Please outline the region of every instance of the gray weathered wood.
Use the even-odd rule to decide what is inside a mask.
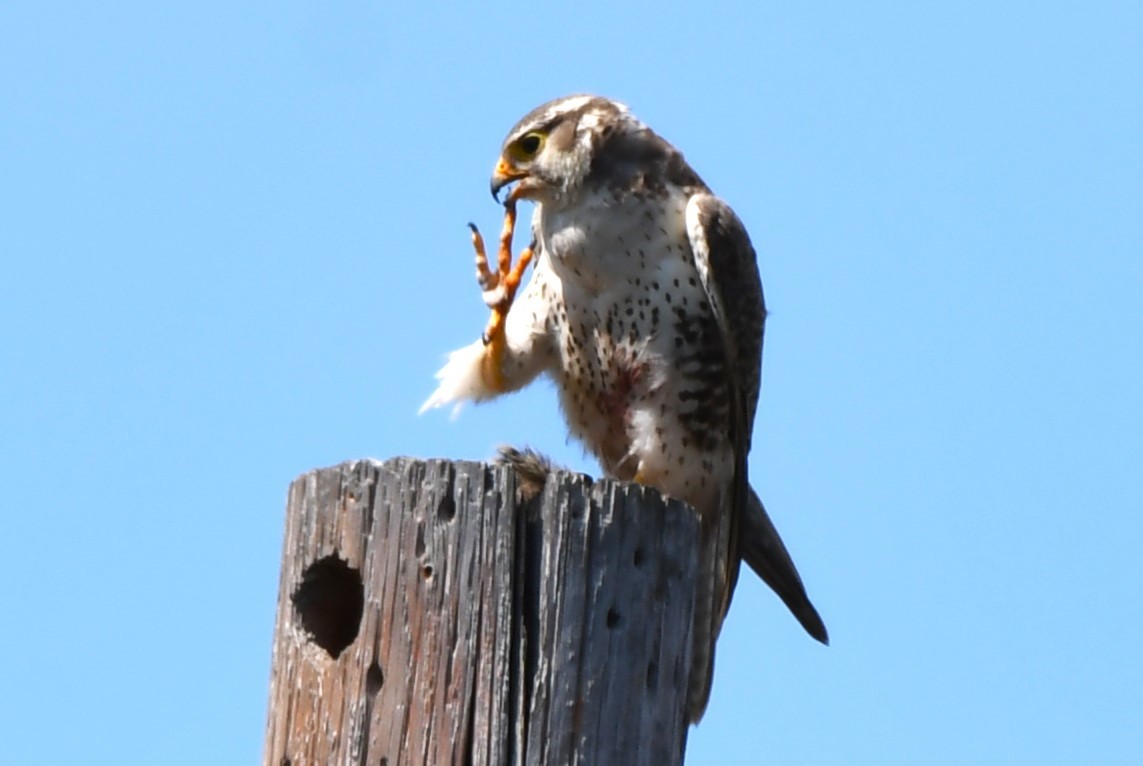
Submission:
[[[302,475],[290,488],[274,644],[268,728],[264,756],[266,766],[345,764],[412,766],[451,764],[552,766],[606,764],[669,766],[682,763],[686,733],[685,708],[697,551],[698,520],[690,508],[663,500],[654,490],[564,473],[553,474],[539,497],[523,499],[510,469],[467,462],[398,460],[356,461]]]

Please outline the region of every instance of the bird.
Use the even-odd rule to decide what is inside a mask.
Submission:
[[[625,104],[599,95],[577,94],[549,101],[528,112],[507,133],[489,183],[494,199],[509,186],[497,263],[490,267],[479,231],[471,223],[478,283],[492,316],[481,338],[449,355],[422,410],[485,401],[522,388],[543,374],[554,380],[569,433],[597,458],[607,477],[648,485],[695,508],[700,518],[699,576],[686,707],[688,722],[698,724],[708,704],[712,686],[715,646],[743,561],[776,593],[812,637],[828,645],[828,633],[785,546],[757,494],[750,488],[747,465],[761,380],[761,360],[766,310],[755,250],[743,224],[729,205],[711,191],[678,149],[637,118]],[[511,244],[517,201],[533,202],[530,243],[512,264]],[[501,459],[540,478],[552,467],[535,453],[507,450]],[[531,278],[522,288],[523,271],[534,262]]]

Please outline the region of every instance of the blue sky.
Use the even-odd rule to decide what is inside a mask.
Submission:
[[[418,4],[353,1],[238,3],[7,3],[0,10],[0,454],[3,610],[0,716],[6,763],[249,764],[261,759],[285,492],[293,477],[311,468],[363,456],[489,457],[499,442],[531,443],[581,471],[597,469],[566,436],[548,383],[460,416],[415,414],[446,351],[475,339],[486,316],[472,277],[466,221],[498,226],[486,182],[505,131],[539,101],[581,90],[619,97],[678,147],[746,222],[756,245],[771,312],[751,471],[829,626],[834,645],[816,646],[759,582],[744,577],[721,643],[712,705],[690,741],[688,764],[1134,764],[1143,750],[1143,403],[1143,12],[1137,2],[737,3]]]

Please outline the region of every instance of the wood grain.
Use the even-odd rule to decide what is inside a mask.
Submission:
[[[431,764],[620,764],[666,766],[681,763],[686,734],[685,699],[697,557],[698,520],[691,510],[646,488],[565,473],[552,474],[539,496],[524,499],[510,469],[476,463],[398,458],[384,462],[354,461],[304,474],[290,486],[274,642],[269,714],[264,760],[266,766],[325,764],[424,766]]]

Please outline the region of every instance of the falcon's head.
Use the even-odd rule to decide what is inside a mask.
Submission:
[[[625,137],[633,139],[620,141],[628,151],[640,143],[665,143],[628,112],[626,105],[599,96],[573,95],[548,102],[536,108],[519,121],[507,135],[491,179],[491,188],[494,198],[504,186],[516,181],[520,182],[513,193],[514,198],[553,203],[569,200],[591,175],[599,174],[605,147],[616,147],[616,138]],[[635,158],[646,152],[635,151]]]

